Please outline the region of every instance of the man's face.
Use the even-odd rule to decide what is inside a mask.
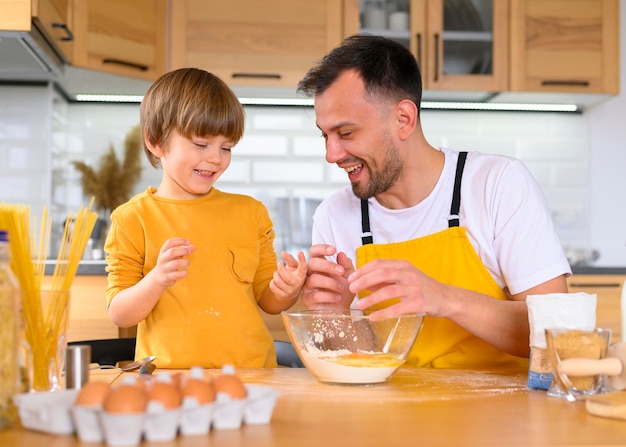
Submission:
[[[392,107],[389,103],[381,102],[376,103],[372,98],[367,98],[362,79],[353,71],[347,71],[341,75],[328,89],[315,97],[315,111],[318,125],[326,142],[326,160],[330,163],[335,163],[347,173],[355,195],[363,200],[387,191],[394,183],[402,171],[402,161],[392,138],[391,129],[390,112]]]

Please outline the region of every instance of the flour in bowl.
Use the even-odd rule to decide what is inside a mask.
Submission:
[[[302,360],[309,369],[321,382],[353,384],[367,384],[378,383],[386,381],[404,361],[399,359],[396,355],[379,352],[352,352],[348,350],[321,350],[310,346],[302,351]]]

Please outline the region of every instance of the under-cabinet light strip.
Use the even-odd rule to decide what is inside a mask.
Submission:
[[[550,112],[579,112],[578,107],[574,104],[568,104],[516,103],[472,102],[429,101],[423,101],[421,105],[422,109],[449,110],[481,110],[504,111],[527,111]],[[270,98],[240,97],[239,100],[244,105],[277,106],[313,106],[313,99],[309,98]],[[106,102],[129,103],[140,103],[143,97],[140,95],[76,95],[76,101],[81,102]]]
[[[95,94],[78,94],[75,99],[79,102],[101,102],[124,103],[140,103],[143,99],[143,95],[117,95]]]
[[[579,111],[577,105],[573,104],[563,104],[523,103],[503,103],[487,102],[483,103],[479,102],[448,102],[422,101],[422,109],[460,110],[480,110],[523,111],[561,112],[575,112]]]

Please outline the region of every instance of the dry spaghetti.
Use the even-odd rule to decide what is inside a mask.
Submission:
[[[11,266],[19,282],[22,294],[22,312],[24,325],[24,336],[30,347],[32,360],[32,389],[37,390],[49,390],[57,388],[58,384],[54,383],[55,376],[50,374],[51,368],[59,374],[63,357],[61,348],[65,346],[65,330],[69,313],[69,291],[83,252],[96,221],[98,215],[91,210],[93,203],[93,198],[87,208],[81,207],[75,218],[70,214],[67,221],[74,225],[66,225],[51,282],[50,290],[42,291],[42,283],[50,238],[51,222],[45,207],[38,227],[37,222],[34,218],[31,225],[30,207],[26,205],[0,204],[0,229],[8,230],[11,240]]]

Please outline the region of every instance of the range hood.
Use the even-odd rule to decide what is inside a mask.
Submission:
[[[46,40],[34,24],[29,32],[0,31],[0,80],[11,80],[26,81],[30,80],[41,81],[54,79],[62,75],[64,68],[64,61]]]
[[[75,101],[77,96],[83,94],[116,95],[143,95],[153,82],[81,68],[68,65],[65,61],[37,28],[36,22],[32,22],[31,31],[0,31],[0,84],[19,84],[39,82],[52,82],[69,101]]]

